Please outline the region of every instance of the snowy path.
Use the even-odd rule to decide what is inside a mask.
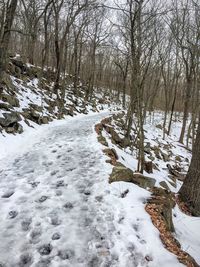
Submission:
[[[136,186],[120,184],[116,185],[108,185],[107,180],[108,175],[112,167],[105,163],[105,157],[101,151],[101,147],[97,142],[93,127],[95,123],[105,114],[77,118],[64,122],[59,125],[45,127],[49,130],[39,134],[36,143],[26,151],[2,160],[0,164],[0,212],[1,216],[0,227],[0,267],[28,266],[39,267],[52,266],[65,267],[69,266],[76,267],[83,267],[114,266],[118,267],[151,266],[180,266],[175,257],[165,250],[162,246],[156,230],[152,225],[148,216],[144,211],[144,206],[141,202],[141,196],[148,197],[146,191],[139,189],[132,194],[130,190],[135,190]],[[128,187],[130,194],[124,199],[120,198],[120,193]],[[138,216],[132,212],[132,208],[136,208]]]

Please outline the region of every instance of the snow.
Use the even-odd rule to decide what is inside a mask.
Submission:
[[[146,199],[150,196],[148,192],[132,184],[120,182],[118,183],[108,184],[108,177],[113,167],[105,162],[106,158],[102,151],[102,146],[98,144],[94,126],[100,119],[108,115],[108,111],[100,114],[81,115],[76,117],[60,121],[55,121],[50,124],[27,129],[22,135],[0,137],[1,154],[0,171],[0,212],[1,216],[0,233],[1,238],[0,249],[0,262],[8,267],[21,266],[29,266],[38,267],[43,266],[62,267],[71,266],[75,267],[106,266],[126,267],[139,266],[156,267],[154,266],[173,267],[182,266],[173,254],[169,253],[163,246],[160,240],[158,231],[153,225],[148,214],[144,210]],[[125,190],[130,190],[124,199],[120,196]],[[127,155],[125,160],[131,156]]]
[[[172,127],[171,135],[166,137],[164,141],[162,138],[162,130],[155,127],[162,122],[163,116],[163,112],[154,112],[154,119],[152,120],[148,116],[145,125],[145,143],[150,142],[151,147],[159,145],[164,152],[164,145],[169,143],[172,147],[169,149],[172,151],[172,155],[169,161],[165,162],[161,159],[155,158],[154,163],[158,165],[159,170],[154,170],[152,175],[144,172],[144,174],[155,179],[156,179],[156,186],[160,187],[159,183],[162,181],[165,181],[169,187],[171,191],[177,193],[182,185],[182,182],[176,180],[176,189],[169,183],[168,172],[166,165],[168,163],[172,166],[178,163],[175,159],[175,156],[179,155],[182,159],[181,166],[187,171],[191,157],[191,152],[182,145],[177,142],[180,134],[181,128],[181,122],[177,120],[173,122]],[[173,220],[175,228],[175,236],[180,243],[182,247],[182,249],[189,253],[192,257],[193,256],[197,263],[200,264],[200,256],[199,252],[200,244],[200,218],[192,217],[186,215],[181,212],[177,206],[173,209]],[[129,148],[125,149],[121,149],[117,146],[112,143],[109,136],[110,135],[103,131],[103,136],[106,137],[109,147],[115,149],[119,158],[118,162],[119,161],[127,167],[135,171],[137,170],[137,162],[136,155],[135,151],[131,152]],[[136,186],[135,190],[133,195],[142,190]],[[117,129],[116,125],[112,123],[119,135],[120,132]],[[149,221],[145,218],[145,224]],[[155,265],[152,266],[162,266],[162,264]],[[148,160],[148,155],[146,155],[146,160]],[[152,241],[152,245],[156,242]],[[174,266],[169,264],[168,266]],[[135,215],[135,208],[134,213]]]
[[[200,263],[200,256],[199,252],[200,246],[200,230],[199,232],[200,226],[200,218],[196,217],[191,217],[186,215],[182,213],[178,207],[176,206],[174,209],[174,213],[173,222],[175,227],[176,233],[176,238],[178,239],[182,246],[183,250],[184,250],[190,254],[196,260],[199,265]]]

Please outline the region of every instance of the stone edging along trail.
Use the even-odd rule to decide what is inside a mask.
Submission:
[[[173,235],[174,229],[172,218],[172,210],[177,203],[180,206],[174,193],[169,192],[165,189],[159,188],[154,185],[150,189],[144,188],[151,193],[151,198],[147,202],[145,209],[150,216],[153,224],[159,231],[161,240],[167,250],[177,256],[179,262],[189,267],[197,267],[199,266],[191,255],[181,249],[181,245],[178,241]],[[111,135],[111,140],[116,134],[113,129],[111,125],[112,117],[107,117],[99,123],[95,125],[95,130],[97,134],[98,141],[103,145],[107,147],[103,151],[110,159],[106,160],[106,162],[114,166],[113,170],[119,165],[122,171],[124,176],[126,169],[127,173],[132,173],[132,179],[126,180],[128,182],[132,182],[139,186],[143,187],[141,183],[136,181],[136,179],[145,178],[149,178],[141,175],[137,176],[133,172],[118,161],[118,156],[116,152],[113,148],[109,148],[106,138],[102,134],[103,130],[104,130]],[[109,182],[113,182],[114,180],[110,177]],[[122,177],[121,181],[124,181]],[[116,181],[120,181],[118,178]],[[111,177],[113,173],[112,172]]]

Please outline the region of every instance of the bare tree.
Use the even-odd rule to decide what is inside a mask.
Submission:
[[[11,0],[8,4],[7,9],[5,15],[5,21],[2,32],[2,37],[0,41],[0,80],[2,77],[2,72],[6,70],[6,69],[8,58],[7,51],[8,53],[8,48],[10,40],[12,27],[13,22],[16,9],[17,5],[17,0]]]

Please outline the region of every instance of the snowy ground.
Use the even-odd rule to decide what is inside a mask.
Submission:
[[[80,116],[64,121],[54,122],[49,125],[41,126],[37,129],[23,133],[21,137],[11,144],[5,139],[0,138],[0,144],[4,143],[0,166],[0,212],[1,216],[0,229],[0,266],[12,267],[31,266],[85,267],[112,266],[120,267],[147,266],[155,267],[159,266],[174,267],[182,266],[174,255],[165,250],[159,238],[158,232],[152,224],[149,215],[144,211],[145,201],[149,196],[148,192],[132,184],[120,182],[108,185],[108,176],[111,171],[112,167],[105,162],[105,157],[101,151],[102,147],[97,141],[94,129],[94,124],[109,113],[103,113],[96,115]],[[124,199],[120,196],[128,188],[129,192]],[[6,152],[6,143],[9,147]],[[12,137],[10,142],[16,138]]]
[[[169,161],[165,162],[161,159],[155,158],[153,162],[158,166],[158,170],[153,170],[153,174],[149,174],[144,171],[144,174],[155,179],[156,179],[156,186],[159,187],[162,181],[166,182],[171,191],[177,193],[182,185],[182,182],[176,180],[176,187],[172,186],[168,175],[169,173],[166,165],[169,164],[172,166],[176,164],[178,165],[186,171],[187,171],[191,157],[191,152],[178,142],[179,137],[181,130],[182,123],[178,120],[173,122],[172,126],[171,135],[167,136],[165,140],[163,140],[163,131],[155,126],[163,122],[163,112],[155,112],[153,120],[148,117],[145,126],[145,143],[150,143],[151,147],[159,145],[160,149],[167,154],[169,151],[165,149],[166,144],[170,149],[170,157]],[[177,205],[173,211],[173,221],[175,228],[175,236],[180,243],[183,250],[189,253],[196,261],[200,266],[200,252],[199,254],[200,246],[200,217],[191,217],[186,215],[182,213]],[[130,151],[130,148],[125,149],[121,149],[117,146],[112,143],[110,139],[110,135],[103,131],[103,135],[106,139],[110,147],[115,149],[119,157],[118,161],[134,171],[137,171],[137,166],[136,151]],[[114,125],[115,129],[120,135],[120,128],[116,127],[115,122]],[[180,162],[176,160],[176,156],[180,157],[182,161]],[[135,192],[141,191],[136,185]],[[146,156],[146,160],[149,160],[147,153]],[[160,266],[156,264],[152,266]],[[171,266],[170,264],[165,266]]]

